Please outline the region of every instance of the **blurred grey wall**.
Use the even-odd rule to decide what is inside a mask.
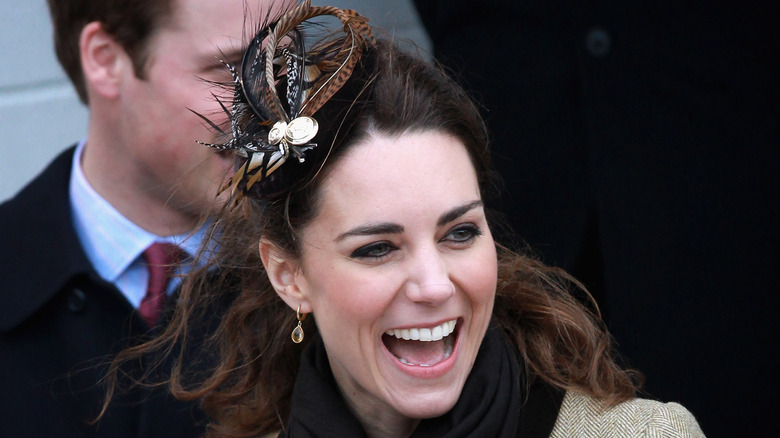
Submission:
[[[0,27],[0,140],[0,202],[12,196],[44,168],[57,153],[80,140],[86,134],[87,120],[87,109],[80,103],[67,78],[60,68],[53,51],[51,27],[45,0],[3,0],[0,4],[2,23]],[[425,51],[430,53],[430,42],[421,25],[410,0],[314,1],[315,5],[333,5],[356,10],[371,19],[371,24],[387,31],[381,33],[397,39],[411,40]]]
[[[81,104],[56,60],[51,43],[52,33],[46,2],[42,0],[6,0],[0,3],[0,15],[4,24],[0,29],[0,200],[10,197],[30,179],[46,166],[56,153],[80,139],[86,131],[87,111]]]

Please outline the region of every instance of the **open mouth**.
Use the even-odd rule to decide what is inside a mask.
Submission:
[[[453,351],[457,336],[457,320],[454,319],[433,327],[419,328],[389,329],[382,336],[383,343],[391,354],[401,363],[412,366],[429,367],[437,364],[449,358]]]

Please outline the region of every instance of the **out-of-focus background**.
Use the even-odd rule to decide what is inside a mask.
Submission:
[[[67,77],[60,68],[53,50],[51,25],[46,0],[7,0],[0,3],[0,14],[3,18],[3,24],[0,28],[0,117],[0,201],[11,197],[48,164],[57,153],[81,139],[86,134],[87,110],[80,102]],[[406,0],[361,2],[357,0],[324,2],[315,0],[313,4],[332,4],[356,10],[371,18],[371,23],[397,37],[413,41],[425,51],[430,51],[430,43],[411,2]]]
[[[3,18],[4,25],[0,27],[0,118],[0,201],[9,198],[46,166],[58,152],[79,140],[86,132],[87,110],[80,103],[67,78],[60,68],[53,50],[51,25],[45,0],[24,1],[14,0],[0,3],[0,14]]]

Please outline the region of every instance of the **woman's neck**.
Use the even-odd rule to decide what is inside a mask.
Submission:
[[[361,424],[362,424],[368,438],[408,438],[416,428],[420,420],[410,418],[401,416],[396,413],[390,413],[386,410],[377,409],[372,412],[366,412],[365,406],[360,413],[348,402],[353,413]]]
[[[409,438],[421,420],[405,416],[387,404],[383,403],[371,395],[340,367],[331,364],[331,368],[339,390],[348,408],[361,425],[369,438]]]

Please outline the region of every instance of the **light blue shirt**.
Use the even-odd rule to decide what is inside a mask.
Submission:
[[[168,242],[176,244],[191,256],[175,274],[185,274],[192,266],[192,256],[197,254],[206,233],[206,225],[194,233],[162,237],[149,232],[134,224],[120,213],[94,190],[84,176],[80,163],[86,140],[82,140],[77,146],[73,160],[69,188],[72,217],[76,233],[89,260],[101,278],[115,285],[134,307],[137,309],[146,292],[148,277],[148,271],[140,254],[153,242]],[[172,293],[181,283],[181,279],[175,275],[168,285],[168,294]]]

